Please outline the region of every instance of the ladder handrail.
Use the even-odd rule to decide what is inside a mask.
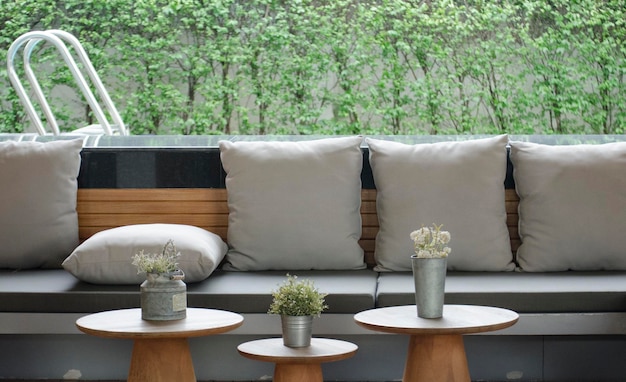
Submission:
[[[24,49],[24,68],[26,76],[29,81],[36,99],[39,103],[46,118],[47,122],[51,129],[54,135],[59,135],[60,131],[58,124],[44,95],[40,85],[33,72],[30,63],[30,55],[32,51],[41,40],[39,39],[30,39]]]
[[[39,85],[30,65],[30,57],[36,45],[44,40],[55,46],[65,61],[77,84],[106,134],[112,135],[112,129],[99,104],[96,100],[85,79],[63,41],[70,43],[74,48],[80,60],[97,90],[112,118],[116,124],[121,135],[127,135],[127,131],[121,118],[82,46],[74,36],[61,30],[50,30],[48,31],[34,31],[25,33],[13,42],[8,51],[7,66],[9,77],[32,122],[41,135],[45,135],[46,131],[14,68],[14,63],[16,54],[23,44],[28,42],[24,50],[24,64],[26,75],[33,88],[34,93],[42,108],[55,135],[60,133],[55,119]]]
[[[14,65],[15,56],[22,44],[28,40],[41,36],[44,36],[43,32],[28,32],[19,37],[13,42],[8,51],[7,58],[7,71],[9,79],[17,93],[20,100],[24,106],[27,113],[32,123],[38,131],[40,135],[45,135],[46,131],[33,105],[16,73]],[[50,41],[59,49],[58,45],[61,41]],[[53,131],[53,133],[58,134],[58,132]]]
[[[100,78],[92,63],[83,47],[75,36],[65,31],[54,29],[56,30],[49,30],[49,32],[54,34],[71,44],[77,53],[80,60],[86,68],[86,71],[97,90],[104,103],[105,107],[116,125],[121,135],[128,135],[128,134],[123,121]]]
[[[78,68],[74,59],[65,45],[61,41],[63,48],[59,50],[74,78],[79,88],[83,93],[94,114],[103,128],[104,132],[108,135],[112,135],[112,129],[101,108],[89,87],[84,77]],[[33,84],[33,88],[44,112],[47,117],[52,117],[56,126],[56,121],[47,103],[32,69],[30,65],[30,57],[35,46],[40,42],[44,40],[51,41],[51,37],[60,38],[59,36],[47,30],[48,38],[44,39],[31,39],[28,43],[24,52],[24,65],[28,79]],[[56,133],[58,135],[58,126]]]

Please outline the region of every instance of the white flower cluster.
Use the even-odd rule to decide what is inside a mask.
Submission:
[[[152,273],[163,274],[176,271],[178,268],[178,263],[177,261],[181,254],[176,249],[173,240],[170,239],[165,245],[162,252],[153,254],[144,252],[144,250],[139,250],[141,251],[132,257],[132,265],[136,266],[138,270],[138,273]]]
[[[434,225],[431,227],[423,227],[415,231],[411,232],[410,237],[414,243],[415,255],[420,258],[445,258],[450,254],[451,250],[446,244],[450,243],[451,236],[448,231],[442,231],[441,229],[443,225]]]

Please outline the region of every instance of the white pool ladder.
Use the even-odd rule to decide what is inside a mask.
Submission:
[[[47,135],[46,130],[15,70],[15,58],[22,45],[26,44],[23,54],[23,61],[25,73],[33,93],[43,112],[53,135],[59,135],[60,131],[56,120],[38,82],[30,64],[31,55],[35,47],[42,41],[48,42],[55,46],[63,58],[99,123],[74,130],[72,133],[83,134],[101,134],[112,135],[116,133],[120,135],[128,135],[128,132],[122,120],[109,95],[81,44],[72,34],[61,30],[49,30],[27,32],[19,37],[13,42],[8,51],[7,64],[8,75],[32,123],[40,135]],[[110,123],[67,47],[64,42],[69,43],[73,48],[103,102],[105,107],[114,123]]]

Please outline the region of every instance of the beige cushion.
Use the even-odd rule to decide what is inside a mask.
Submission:
[[[216,268],[222,260],[228,248],[221,238],[215,234],[194,226],[171,224],[140,224],[119,227],[99,232],[89,238],[79,246],[72,253],[63,263],[63,267],[80,280],[97,284],[140,284],[145,278],[145,274],[138,274],[138,270],[132,263],[132,256],[142,250],[147,253],[161,253],[168,240],[172,239],[178,252],[180,252],[179,267],[185,274],[185,282],[191,283],[206,279]]]
[[[380,229],[376,238],[375,256],[376,262],[375,271],[411,271],[410,256],[414,253],[413,244],[409,237],[410,232],[424,225],[443,224],[443,229],[451,232],[450,246],[452,251],[448,259],[448,269],[468,271],[512,271],[514,267],[506,220],[504,180],[506,175],[506,155],[507,135],[494,137],[464,141],[409,145],[397,142],[369,139],[370,161],[377,190],[377,210]]]
[[[626,143],[614,143],[597,145],[552,146],[523,142],[511,142],[511,157],[514,167],[514,177],[519,198],[519,232],[522,242],[517,252],[517,261],[522,269],[529,272],[579,270],[626,270]]]
[[[364,267],[363,251],[358,242],[361,235],[360,201],[361,189],[362,152],[360,148],[363,138],[357,136],[294,142],[237,142],[223,141],[219,142],[222,164],[227,174],[226,183],[228,194],[229,218],[228,242],[231,247],[226,257],[225,270],[244,270],[360,269]]]
[[[46,143],[36,142],[0,142],[0,242],[2,246],[0,253],[0,268],[18,268],[59,267],[64,258],[78,245],[78,219],[76,210],[77,182],[81,161],[82,139],[65,141],[54,141]]]

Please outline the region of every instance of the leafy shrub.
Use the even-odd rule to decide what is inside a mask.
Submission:
[[[59,28],[75,34],[84,45],[133,134],[459,134],[530,133],[563,134],[575,133],[622,134],[626,119],[626,0],[552,0],[457,1],[355,0],[227,0],[207,2],[200,0],[119,0],[97,1],[69,0],[24,0],[0,3],[0,47],[6,51],[13,40],[28,30]],[[20,132],[29,124],[9,84],[4,61],[0,63],[0,132]],[[62,129],[69,130],[93,122],[93,117],[81,96],[69,98],[63,93],[52,101]],[[42,84],[49,95],[53,89],[72,84],[68,71],[55,63],[59,60],[52,49],[41,49],[38,65],[47,74]]]

